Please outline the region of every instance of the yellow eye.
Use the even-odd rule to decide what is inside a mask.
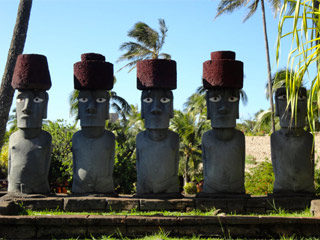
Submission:
[[[148,103],[154,102],[153,101],[153,99],[149,97],[148,98],[144,98],[143,101],[143,102]]]
[[[38,103],[40,103],[44,101],[45,100],[39,97],[35,97],[33,100],[33,102]]]
[[[170,102],[170,98],[169,98],[164,97],[160,99],[161,104],[162,103],[166,103]]]
[[[277,99],[282,100],[286,100],[286,95],[284,94],[277,96]]]
[[[230,96],[228,99],[229,102],[236,102],[240,99],[239,98],[234,96]]]
[[[79,98],[79,102],[80,102],[84,103],[88,101],[88,98]]]
[[[217,95],[219,96],[214,96],[209,98],[210,101],[213,102],[219,102],[221,99],[221,95]]]
[[[96,101],[97,103],[101,103],[106,102],[106,99],[104,98],[97,98]]]

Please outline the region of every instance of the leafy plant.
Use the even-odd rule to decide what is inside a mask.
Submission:
[[[260,195],[264,195],[273,191],[273,187],[274,177],[272,164],[269,162],[265,161],[258,164],[248,172],[245,175],[245,184],[246,192],[249,194]]]
[[[9,150],[8,146],[8,142],[6,142],[3,146],[0,153],[0,179],[5,179],[7,176],[8,170],[8,150]]]
[[[196,194],[197,192],[197,187],[195,182],[189,182],[185,184],[184,187],[183,187],[186,194]]]
[[[49,182],[51,187],[55,191],[57,186],[63,186],[71,184],[72,176],[72,165],[73,167],[72,158],[72,136],[77,130],[74,126],[66,124],[64,120],[58,120],[54,122],[49,121],[44,125],[43,129],[51,134],[52,138],[52,144],[51,163],[49,175]]]
[[[248,164],[256,164],[257,162],[256,163],[256,158],[255,157],[251,155],[247,155],[245,159],[245,163]]]

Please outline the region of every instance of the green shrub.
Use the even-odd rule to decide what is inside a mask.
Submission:
[[[271,193],[273,190],[274,177],[272,164],[269,162],[265,161],[258,164],[254,167],[250,169],[250,172],[245,173],[245,183],[246,193],[250,194],[259,195],[264,195],[268,193]]]
[[[49,182],[51,187],[55,192],[55,187],[63,185],[71,185],[72,177],[72,165],[73,167],[72,160],[72,136],[77,130],[75,127],[67,124],[62,120],[58,120],[54,122],[49,121],[44,125],[43,129],[51,134],[52,138],[52,144],[51,163],[49,175]]]
[[[8,146],[8,142],[6,142],[3,146],[0,153],[0,179],[5,179],[7,177],[8,161],[8,151],[9,147]]]
[[[184,187],[184,192],[187,194],[195,194],[197,193],[197,189],[196,184],[195,182],[188,182]]]

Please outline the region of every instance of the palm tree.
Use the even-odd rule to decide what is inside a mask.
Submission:
[[[210,128],[210,124],[206,121],[197,122],[196,115],[191,112],[187,112],[175,111],[174,117],[171,122],[170,128],[174,131],[178,133],[180,137],[180,153],[181,159],[179,168],[183,173],[184,181],[184,185],[190,181],[190,175],[193,176],[200,174],[199,166],[201,162],[201,137],[204,132]],[[191,171],[189,170],[191,166]]]
[[[271,92],[272,87],[271,76],[271,72],[269,52],[269,47],[267,34],[267,30],[265,13],[264,0],[253,0],[253,2],[248,6],[249,12],[245,18],[244,17],[244,21],[245,21],[253,15],[256,11],[258,7],[259,1],[261,5],[263,25],[265,45],[266,51],[267,64],[268,78],[268,84],[269,92]],[[221,14],[229,12],[233,12],[234,10],[242,7],[246,7],[250,0],[221,0],[218,6],[217,14],[216,17],[220,16]],[[279,12],[281,4],[281,0],[269,0],[269,1],[272,6],[272,10],[274,11],[275,15]],[[270,98],[271,113],[272,131],[274,132],[275,128],[274,117],[274,109],[273,100],[274,99]]]
[[[31,11],[32,4],[32,0],[20,0],[17,16],[10,47],[4,72],[1,84],[0,91],[0,150],[1,150],[3,143],[4,136],[6,131],[6,127],[13,98],[14,94],[14,90],[11,86],[11,82],[13,74],[16,61],[18,55],[23,53],[23,51],[27,34],[29,19]]]
[[[128,32],[128,36],[134,38],[137,42],[131,42],[133,41],[123,43],[120,47],[120,50],[126,50],[128,51],[118,58],[118,62],[125,60],[130,62],[123,66],[119,71],[124,68],[129,67],[129,72],[133,70],[136,66],[136,63],[141,60],[148,59],[159,59],[157,58],[171,59],[170,55],[166,53],[160,53],[160,51],[164,45],[167,34],[168,29],[163,19],[159,19],[160,33],[149,27],[146,23],[138,22],[134,25],[133,29]]]

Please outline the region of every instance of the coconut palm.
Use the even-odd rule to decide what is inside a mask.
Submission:
[[[180,138],[180,155],[181,159],[179,168],[183,175],[184,181],[184,185],[190,181],[191,176],[200,175],[201,173],[201,169],[199,169],[201,161],[201,137],[204,132],[210,128],[210,124],[206,121],[197,122],[196,115],[193,114],[193,112],[187,112],[175,111],[174,117],[171,122],[170,128],[174,131],[178,133]]]
[[[14,94],[14,90],[11,86],[11,82],[13,74],[16,61],[18,55],[23,53],[23,51],[27,35],[28,26],[31,10],[32,4],[32,0],[20,0],[17,16],[12,38],[11,43],[3,76],[1,84],[0,93],[0,147],[0,151],[2,146],[4,136],[6,131],[6,127],[13,98]]]
[[[123,54],[123,55],[119,57],[118,62],[125,60],[130,62],[122,67],[119,71],[127,67],[129,68],[129,72],[133,70],[136,66],[136,63],[141,60],[148,59],[156,59],[160,58],[169,59],[172,57],[166,53],[160,53],[160,51],[164,45],[167,34],[168,29],[163,19],[159,19],[160,33],[150,27],[145,23],[141,22],[137,22],[132,29],[128,32],[128,36],[135,39],[137,41],[135,42],[132,41],[123,43],[120,47],[120,50],[126,50],[127,52]]]
[[[217,17],[224,13],[232,12],[236,9],[238,9],[242,7],[248,7],[249,11],[247,15],[244,19],[244,21],[245,21],[251,17],[256,11],[258,7],[258,6],[260,2],[262,13],[263,27],[266,52],[267,63],[268,79],[268,85],[269,91],[270,93],[272,88],[271,75],[271,71],[269,53],[269,46],[267,34],[267,30],[265,13],[264,0],[254,0],[250,2],[250,0],[221,0],[218,6],[217,13],[216,17]],[[272,7],[272,9],[276,17],[277,14],[280,10],[281,5],[281,1],[279,0],[269,0],[270,3]],[[270,99],[271,113],[272,131],[275,131],[274,114],[273,100],[271,97]]]

